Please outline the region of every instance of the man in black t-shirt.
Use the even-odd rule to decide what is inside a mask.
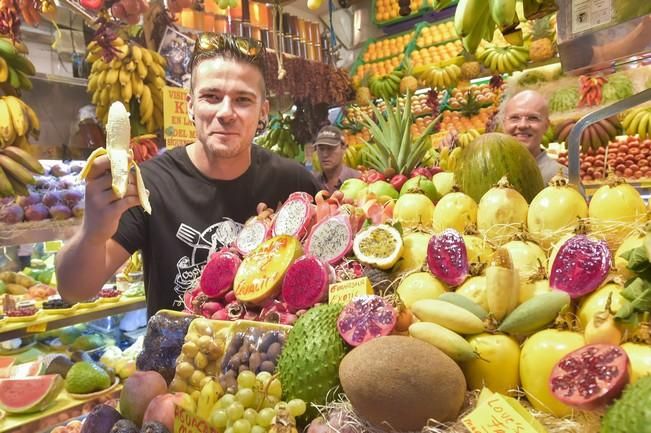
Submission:
[[[134,251],[142,250],[148,315],[162,309],[183,309],[183,295],[194,283],[211,253],[232,242],[245,221],[256,213],[256,204],[263,202],[274,207],[296,190],[315,194],[320,187],[312,175],[296,162],[283,158],[251,144],[256,132],[265,122],[269,110],[262,70],[263,48],[255,42],[226,35],[207,33],[197,39],[192,62],[191,88],[188,97],[188,112],[196,128],[197,141],[186,146],[174,149],[140,165],[152,208],[152,215],[147,215],[139,205],[133,174],[126,196],[119,200],[112,191],[109,160],[106,156],[95,159],[87,179],[86,192],[86,211],[81,228],[57,256],[57,275],[59,291],[64,299],[76,301],[92,297]]]

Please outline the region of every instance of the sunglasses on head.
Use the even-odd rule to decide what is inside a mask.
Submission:
[[[206,32],[199,35],[194,48],[193,59],[202,54],[228,52],[240,55],[247,58],[253,62],[259,60],[264,50],[261,41],[254,40],[246,38],[234,36],[227,34],[211,32]]]

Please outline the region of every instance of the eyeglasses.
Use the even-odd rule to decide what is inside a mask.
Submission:
[[[203,57],[203,55],[224,52],[228,52],[232,54],[246,58],[251,62],[255,62],[260,60],[264,51],[264,47],[260,41],[234,36],[227,34],[211,32],[206,32],[200,34],[195,44],[193,55],[193,65],[197,58]]]
[[[543,118],[539,116],[535,115],[511,115],[506,118],[507,123],[515,124],[519,123],[523,120],[524,120],[529,124],[537,124],[543,122]]]

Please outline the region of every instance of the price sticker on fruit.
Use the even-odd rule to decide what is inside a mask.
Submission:
[[[190,412],[180,407],[175,405],[174,422],[174,433],[218,433],[217,429],[213,427],[206,421],[199,418]]]
[[[373,294],[373,290],[370,281],[367,277],[364,277],[329,285],[329,304],[341,304],[346,305],[355,297]]]
[[[469,415],[461,420],[471,433],[540,433],[542,426],[537,425],[534,427],[530,422],[520,415],[519,411],[514,407],[500,394],[494,393],[491,397],[478,405]],[[543,427],[542,432],[546,431]]]

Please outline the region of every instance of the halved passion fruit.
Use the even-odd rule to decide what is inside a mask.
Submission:
[[[370,226],[358,233],[355,237],[353,247],[354,254],[360,262],[381,269],[386,270],[392,268],[397,262],[401,256],[403,247],[403,243],[401,235],[398,230],[391,226],[386,224],[381,224]]]

